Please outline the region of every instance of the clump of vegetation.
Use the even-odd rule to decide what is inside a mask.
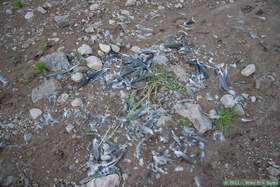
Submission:
[[[24,80],[23,83],[27,85],[30,85],[33,81],[33,79],[26,79],[28,80]]]
[[[76,49],[73,53],[74,58],[76,58],[79,62],[81,58],[81,55]]]
[[[40,60],[37,60],[33,66],[36,72],[39,73],[43,73],[46,68],[45,64]]]
[[[83,59],[81,60],[80,61],[80,65],[86,66],[89,62],[87,60]]]
[[[231,129],[232,125],[234,119],[237,114],[237,112],[235,108],[234,107],[232,108],[228,108],[220,107],[217,112],[218,118],[219,119],[216,119],[215,123],[217,124],[219,128],[226,132],[227,132]]]
[[[144,88],[142,92],[142,97],[139,101],[135,103],[133,107],[130,111],[134,111],[136,109],[146,100],[151,101],[152,95],[156,95],[158,90],[160,86],[165,86],[167,89],[175,91],[185,91],[186,89],[184,85],[176,79],[175,75],[170,71],[168,70],[166,66],[159,64],[156,64],[152,65],[151,70],[147,78],[147,81]]]
[[[22,8],[26,6],[26,2],[25,4],[24,0],[14,0],[14,6],[17,8]]]
[[[188,125],[190,122],[188,118],[183,116],[180,116],[179,123],[180,124],[184,126]]]

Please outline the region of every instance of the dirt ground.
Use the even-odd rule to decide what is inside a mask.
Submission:
[[[124,186],[194,186],[194,176],[201,176],[201,186],[217,187],[222,186],[225,179],[268,179],[272,177],[267,169],[271,165],[280,165],[280,23],[280,0],[236,0],[228,1],[186,0],[182,1],[183,8],[174,8],[180,1],[171,2],[156,0],[141,1],[137,6],[125,7],[125,1],[117,0],[108,0],[99,2],[102,8],[91,15],[88,2],[84,0],[54,1],[48,1],[56,5],[49,9],[45,15],[34,11],[33,22],[29,22],[23,17],[29,8],[35,10],[38,6],[42,6],[47,0],[36,0],[28,1],[28,6],[19,10],[13,9],[13,14],[7,14],[6,10],[12,7],[11,2],[1,0],[0,11],[0,44],[1,48],[0,63],[0,71],[10,83],[0,89],[0,124],[15,123],[16,129],[0,128],[1,138],[7,139],[12,146],[0,150],[0,179],[6,176],[24,177],[25,182],[20,181],[17,183],[28,183],[34,186],[52,186],[59,181],[64,181],[77,183],[86,175],[85,160],[88,153],[87,147],[91,137],[79,135],[87,130],[88,118],[82,114],[80,120],[75,120],[74,116],[66,120],[59,120],[58,124],[37,129],[29,115],[29,109],[36,107],[46,110],[55,106],[53,114],[58,120],[63,114],[63,106],[56,104],[51,104],[46,98],[34,104],[30,96],[32,89],[41,83],[42,78],[35,75],[32,69],[32,62],[39,57],[52,52],[63,46],[65,52],[70,52],[79,47],[89,35],[83,31],[84,25],[101,20],[103,24],[102,29],[111,31],[114,37],[120,36],[121,28],[116,24],[107,24],[112,17],[112,13],[117,12],[121,9],[129,10],[130,14],[134,16],[133,24],[129,25],[129,29],[140,23],[154,30],[153,34],[140,42],[131,35],[125,38],[125,42],[133,46],[145,47],[157,43],[164,42],[181,30],[185,30],[178,26],[187,19],[194,17],[195,23],[189,30],[184,31],[188,33],[187,41],[189,45],[199,48],[200,53],[195,57],[203,59],[205,55],[212,54],[214,63],[236,64],[237,68],[231,68],[229,79],[234,90],[238,93],[245,93],[257,98],[256,102],[248,101],[245,107],[246,112],[253,117],[254,121],[245,123],[236,118],[229,133],[226,137],[225,141],[219,142],[213,140],[211,131],[203,135],[208,141],[205,151],[207,156],[191,171],[173,172],[176,164],[171,165],[169,173],[151,181],[149,172],[143,168],[139,167],[135,168],[137,162],[133,156],[133,151],[127,153],[124,159],[120,161],[119,166],[122,172],[127,174],[127,179],[122,181]],[[108,111],[112,116],[116,115],[121,104],[118,97],[108,90],[100,90],[101,84],[97,82],[92,86],[85,87],[79,92],[73,91],[71,81],[62,81],[62,90],[73,97],[77,96],[88,99],[83,101],[90,104],[87,110],[93,113]],[[69,14],[69,26],[59,28],[54,22],[52,17],[57,14]],[[248,64],[256,64],[256,73],[249,77],[243,77],[239,72]],[[217,94],[222,95],[218,90],[216,76],[212,73],[207,81],[208,88]],[[197,101],[205,111],[209,111],[215,105],[202,99]],[[65,131],[65,127],[70,121],[75,121],[75,133],[70,134]],[[156,10],[161,16],[151,20],[145,20],[144,16]],[[57,43],[42,47],[47,39],[56,37],[60,39]],[[147,160],[151,159],[151,148],[143,149],[143,158]],[[157,137],[151,137],[145,143],[157,148]],[[31,132],[33,136],[31,142],[26,142],[23,137],[25,132]],[[127,142],[119,129],[116,138],[123,143]],[[109,126],[100,129],[100,134],[104,134]],[[94,54],[97,54],[98,45],[93,44]],[[201,90],[198,95],[205,96],[205,90]],[[179,163],[184,167],[190,167],[185,163]],[[182,60],[193,57],[185,55]],[[127,47],[123,47],[122,52],[128,51]],[[102,100],[97,96],[102,92]],[[165,8],[159,10],[159,4]],[[26,80],[32,80],[28,85]],[[279,180],[279,175],[273,178]],[[22,46],[27,43],[27,47]]]

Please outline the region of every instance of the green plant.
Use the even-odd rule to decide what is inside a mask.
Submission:
[[[73,53],[74,58],[75,58],[79,61],[81,59],[81,55],[76,49]]]
[[[27,85],[30,85],[32,83],[33,79],[26,79],[28,80],[24,80],[23,83]]]
[[[26,6],[26,2],[25,4],[24,0],[14,0],[14,6],[17,8],[22,8]]]
[[[81,60],[80,61],[80,65],[86,66],[89,62],[87,60],[83,59]]]
[[[180,124],[185,126],[189,124],[189,122],[190,122],[188,118],[183,116],[180,116],[179,122]]]
[[[36,72],[39,73],[43,73],[46,68],[44,63],[40,60],[37,60],[33,66]]]
[[[234,107],[232,108],[228,108],[220,107],[217,112],[218,118],[215,122],[218,126],[218,127],[226,132],[228,132],[231,128],[234,118],[237,114],[237,112],[235,108]]]
[[[139,101],[135,103],[130,111],[130,112],[135,110],[136,109],[146,100],[151,101],[152,95],[156,95],[158,90],[160,86],[165,86],[167,89],[175,91],[185,91],[186,89],[184,85],[178,81],[177,81],[175,76],[172,72],[168,70],[166,66],[159,64],[153,64],[147,77],[147,81],[143,89],[142,93],[142,97]]]

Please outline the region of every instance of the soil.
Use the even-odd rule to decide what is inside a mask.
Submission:
[[[32,89],[39,85],[42,79],[32,69],[33,61],[44,54],[48,54],[63,46],[65,52],[71,52],[82,44],[81,38],[88,35],[80,30],[84,24],[83,19],[88,19],[91,24],[101,19],[104,30],[110,30],[114,36],[118,36],[121,32],[118,24],[112,25],[108,24],[108,20],[112,18],[112,13],[124,9],[129,10],[136,24],[141,24],[154,29],[153,35],[146,38],[141,42],[130,36],[126,38],[128,44],[141,47],[148,46],[166,41],[182,29],[178,25],[187,19],[194,18],[195,23],[188,31],[188,44],[199,48],[200,52],[196,57],[201,59],[208,54],[213,54],[214,63],[236,64],[237,68],[231,69],[229,79],[234,90],[238,93],[245,93],[258,98],[254,104],[248,100],[245,111],[256,120],[246,123],[242,122],[237,118],[234,122],[230,131],[223,142],[213,141],[212,132],[208,132],[204,135],[209,141],[206,147],[206,158],[190,172],[186,169],[182,172],[173,172],[178,163],[185,168],[191,167],[187,164],[177,161],[170,166],[169,173],[151,181],[149,172],[143,168],[139,167],[135,168],[137,164],[132,150],[127,153],[125,158],[132,162],[121,161],[119,165],[123,173],[129,174],[123,186],[194,186],[194,176],[201,176],[201,186],[209,186],[214,187],[223,186],[224,179],[268,179],[272,176],[266,169],[273,162],[280,165],[280,61],[280,0],[257,0],[211,1],[203,0],[197,1],[185,0],[181,9],[174,8],[175,2],[171,3],[157,0],[142,2],[137,6],[125,7],[125,1],[115,0],[110,0],[102,2],[102,10],[89,17],[88,2],[81,0],[70,0],[50,8],[45,15],[35,12],[32,23],[26,21],[24,16],[29,8],[35,9],[47,1],[39,0],[28,1],[28,7],[16,10],[10,15],[5,13],[10,1],[1,1],[0,10],[0,25],[1,41],[0,70],[9,82],[8,86],[0,88],[0,123],[17,122],[16,130],[0,129],[1,137],[8,138],[10,144],[19,146],[11,147],[0,150],[0,176],[24,176],[30,180],[33,185],[44,186],[53,186],[58,180],[65,180],[78,183],[86,175],[85,160],[88,153],[87,147],[91,137],[79,135],[87,130],[88,119],[82,115],[81,120],[75,120],[75,116],[67,120],[59,120],[58,124],[37,129],[29,116],[29,110],[33,108],[48,109],[52,106],[46,98],[34,104],[30,96]],[[70,94],[71,98],[78,97],[86,98],[85,103],[91,103],[87,110],[94,114],[106,110],[112,115],[117,115],[120,106],[119,97],[105,89],[98,90],[102,85],[97,82],[90,86],[84,87],[79,93],[72,90],[73,83],[69,80],[61,82],[63,91]],[[157,137],[151,137],[143,143],[150,144],[149,148],[143,148],[143,160],[151,160],[151,153],[152,147],[157,147]],[[69,26],[62,28],[57,26],[53,21],[53,17],[58,11],[60,15],[69,14]],[[249,77],[244,77],[239,73],[245,66],[252,63],[256,65],[257,69],[255,74]],[[207,82],[208,88],[220,96],[215,75],[211,74]],[[160,12],[160,17],[145,22],[144,16],[158,9],[158,4],[165,6]],[[46,39],[55,37],[60,38],[60,42],[46,47],[41,47]],[[54,117],[58,119],[63,115],[63,107],[58,104],[53,104],[56,109],[53,113]],[[197,100],[205,112],[211,110],[215,104]],[[72,121],[75,123],[75,133],[70,134],[65,131],[65,126]],[[32,140],[28,143],[24,141],[23,134],[28,131],[33,134]],[[115,136],[121,143],[126,143],[123,134],[118,130]],[[274,77],[261,81],[259,90],[256,87],[256,81],[262,77]],[[21,47],[30,37],[35,41],[26,48]],[[109,124],[99,129],[99,134],[105,134]],[[106,95],[100,101],[98,96],[101,91]],[[181,57],[182,61],[193,57],[190,55]],[[198,95],[204,96],[207,90],[201,90]],[[93,45],[94,53],[97,54],[97,44]],[[33,80],[29,85],[26,80]],[[123,48],[123,53],[129,49]],[[253,37],[254,32],[257,36]]]

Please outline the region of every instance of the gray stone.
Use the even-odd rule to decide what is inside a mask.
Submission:
[[[74,125],[72,124],[68,124],[65,128],[67,132],[68,133],[69,133],[74,129]]]
[[[45,65],[46,69],[50,71],[56,71],[67,70],[70,66],[67,56],[62,52],[56,52],[49,54],[45,56],[40,59]]]
[[[86,57],[87,63],[88,61],[87,66],[90,68],[96,70],[100,70],[102,67],[102,62],[98,57],[94,56],[89,56],[87,59]]]
[[[78,48],[78,52],[82,55],[89,55],[93,53],[91,52],[93,52],[91,47],[90,46],[86,44],[82,44],[81,47]]]
[[[182,116],[187,117],[192,123],[199,133],[204,133],[212,128],[212,123],[205,115],[201,113],[201,109],[200,105],[196,104],[188,103],[179,103],[174,106],[175,112]]]
[[[154,62],[160,64],[167,64],[168,60],[168,59],[165,55],[161,54],[160,55],[156,55],[153,59]]]
[[[6,9],[5,12],[8,16],[9,15],[13,14],[12,10],[10,9]]]
[[[280,169],[278,169],[274,167],[271,166],[267,168],[269,174],[275,177],[279,177],[280,175]]]
[[[57,16],[55,16],[54,19],[56,23],[59,27],[65,27],[69,25],[68,16],[69,15],[62,15],[64,16],[59,15]]]
[[[32,110],[31,108],[29,112],[32,119],[35,120],[42,115],[42,111],[40,109],[36,108],[32,108]]]
[[[112,50],[112,51],[117,53],[120,52],[120,47],[118,45],[112,44],[110,46]]]
[[[32,22],[34,15],[35,14],[31,11],[32,12],[27,12],[24,17],[25,17],[25,18],[28,22]]]
[[[79,107],[83,105],[83,103],[81,99],[80,98],[76,98],[71,102],[71,106],[74,107]]]
[[[111,174],[113,175],[109,175],[102,177],[96,178],[86,184],[86,187],[119,187],[120,185],[120,177],[116,174]]]
[[[100,43],[99,46],[100,50],[108,54],[111,50],[111,47],[108,45]]]
[[[79,72],[77,72],[71,75],[71,80],[73,80],[75,82],[80,82],[83,78],[83,74]]]
[[[107,161],[112,159],[113,158],[109,155],[101,155],[100,158],[102,161]]]
[[[233,96],[229,94],[227,94],[223,96],[220,100],[220,101],[223,105],[225,108],[230,108],[235,106],[235,101]]]
[[[89,8],[91,11],[95,11],[101,8],[100,7],[98,4],[93,4],[92,5],[91,4]]]
[[[125,6],[132,6],[136,5],[136,2],[138,1],[134,0],[127,0]]]
[[[4,187],[14,186],[16,182],[17,178],[13,176],[6,176],[8,177],[3,177],[5,178],[0,181],[1,182],[0,185]]]
[[[255,103],[257,100],[256,96],[250,96],[250,99],[252,103]]]
[[[37,11],[43,14],[46,14],[47,12],[47,10],[40,6],[37,8]]]
[[[250,76],[251,75],[256,71],[256,67],[255,64],[250,64],[246,66],[241,72],[242,75],[246,77]]]
[[[45,80],[42,84],[37,87],[33,89],[31,95],[33,103],[34,102],[36,102],[44,98],[54,94],[59,90],[61,89],[60,83],[54,80],[55,79],[51,79],[49,80]]]

